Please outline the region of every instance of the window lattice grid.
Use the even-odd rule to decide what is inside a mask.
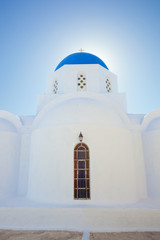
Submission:
[[[58,90],[58,81],[56,79],[53,85],[53,93],[56,94]]]
[[[109,94],[112,90],[111,87],[111,85],[110,80],[107,78],[106,81],[106,89]]]
[[[77,90],[80,91],[85,91],[86,89],[86,78],[85,74],[79,74],[77,78]]]
[[[90,182],[89,163],[89,150],[86,144],[80,143],[78,147],[76,146],[74,150],[74,199],[90,199]]]

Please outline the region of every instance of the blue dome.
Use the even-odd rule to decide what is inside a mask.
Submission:
[[[61,61],[56,68],[55,71],[62,67],[62,66],[66,65],[83,64],[98,64],[107,69],[109,68],[106,65],[101,59],[94,55],[89,53],[83,52],[77,52],[79,53],[74,53],[68,56]]]

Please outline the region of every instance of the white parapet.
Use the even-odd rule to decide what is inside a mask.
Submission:
[[[156,231],[160,230],[160,209],[136,209],[132,208],[124,209],[120,208],[116,209],[108,208],[0,208],[0,229],[25,230],[37,230],[41,229],[46,230],[67,230],[90,231],[104,232],[123,231],[144,231],[149,230]]]

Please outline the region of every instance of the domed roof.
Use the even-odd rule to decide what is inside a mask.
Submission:
[[[83,64],[98,64],[107,69],[109,68],[106,65],[101,59],[94,55],[89,53],[83,52],[76,52],[78,53],[74,53],[69,55],[60,62],[56,68],[55,71],[62,67],[62,66],[66,65]]]
[[[14,126],[12,122],[11,122],[6,119],[0,118],[0,131],[16,132],[17,132],[17,130],[15,126]]]
[[[160,117],[156,117],[158,118],[153,119],[149,124],[147,128],[147,131],[159,130],[160,128]]]

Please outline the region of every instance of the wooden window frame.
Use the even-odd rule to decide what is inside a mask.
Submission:
[[[74,151],[74,199],[77,200],[86,200],[90,199],[90,174],[89,157],[89,149],[87,145],[83,143],[79,143],[75,146]],[[78,153],[82,152],[81,151],[85,152],[85,157],[84,159],[78,158]],[[81,180],[81,182],[84,178],[85,186],[83,187],[79,187],[78,184],[78,180]],[[82,161],[85,162],[85,166],[84,168],[80,168],[78,167],[78,163]],[[81,198],[82,197],[79,197],[80,192],[77,191],[81,190],[81,195],[83,190],[84,190],[86,196]],[[78,171],[84,171],[85,173],[85,177],[80,178],[80,172]],[[81,147],[83,147],[83,150],[78,149]]]

